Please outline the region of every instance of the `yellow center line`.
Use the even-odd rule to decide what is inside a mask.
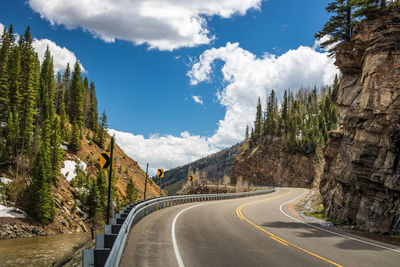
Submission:
[[[343,266],[336,263],[316,254],[309,251],[289,242],[279,237],[272,233],[257,225],[244,216],[242,212],[242,208],[246,206],[266,201],[274,199],[280,198],[287,195],[292,193],[293,191],[291,188],[290,191],[284,194],[273,197],[255,201],[250,202],[243,204],[238,207],[237,206],[236,212],[237,216],[242,220],[244,220],[256,228],[264,232],[270,236],[270,238],[282,244],[287,246],[291,246],[300,250],[317,258],[339,267],[343,267]]]
[[[288,244],[283,242],[278,239],[277,239],[272,236],[269,237],[272,239],[273,239],[278,242],[286,246],[290,246]]]

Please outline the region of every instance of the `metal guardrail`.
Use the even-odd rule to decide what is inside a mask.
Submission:
[[[105,228],[104,235],[96,235],[95,250],[83,250],[82,265],[83,267],[92,266],[100,266],[113,267],[119,265],[130,229],[134,225],[144,217],[160,209],[181,204],[196,202],[216,200],[221,200],[238,198],[266,194],[274,192],[275,188],[269,188],[265,190],[254,191],[239,193],[215,194],[193,195],[172,196],[155,198],[144,201],[137,202],[126,207],[119,212],[115,217],[111,219],[111,225],[106,225]],[[118,232],[118,234],[113,234],[113,232]],[[123,222],[121,226],[121,221]]]

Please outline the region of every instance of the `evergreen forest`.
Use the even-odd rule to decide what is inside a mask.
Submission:
[[[63,146],[67,147],[69,153],[75,153],[81,149],[81,142],[85,131],[94,143],[101,148],[105,148],[107,137],[107,117],[105,112],[98,116],[95,84],[83,75],[80,63],[76,61],[74,66],[67,65],[63,73],[54,73],[53,59],[48,46],[41,63],[32,45],[32,38],[29,25],[23,35],[16,39],[12,24],[8,29],[4,28],[0,41],[0,169],[8,173],[12,177],[24,177],[26,183],[17,198],[20,205],[35,219],[44,225],[52,222],[56,214],[55,203],[52,192],[58,181],[63,157],[65,153]],[[80,206],[76,203],[73,207],[78,207],[88,213],[90,218],[104,217],[107,180],[104,172],[100,171],[95,179],[91,179],[77,168],[77,175],[72,181],[73,186],[85,189],[76,193]],[[127,191],[127,200],[132,201],[138,196],[131,178]],[[112,193],[116,195],[115,185]],[[115,196],[121,206],[119,197]]]

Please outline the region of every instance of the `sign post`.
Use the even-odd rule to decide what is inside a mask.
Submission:
[[[110,208],[112,204],[111,201],[111,185],[112,173],[113,153],[114,141],[114,137],[112,137],[111,140],[111,145],[110,152],[105,153],[101,153],[100,158],[100,165],[101,169],[107,169],[108,171],[108,189],[107,208],[107,217],[106,224],[109,224],[110,212]]]
[[[159,186],[160,190],[160,198],[162,195],[162,188],[161,190],[162,179],[160,179],[164,177],[164,170],[162,169],[157,169],[157,177],[160,178]]]
[[[147,162],[146,171],[145,185],[144,194],[144,200],[146,200],[146,194],[147,186],[148,172],[148,168],[149,164]]]
[[[191,183],[191,194],[193,190],[193,176],[191,175],[190,174],[189,178],[188,178]]]

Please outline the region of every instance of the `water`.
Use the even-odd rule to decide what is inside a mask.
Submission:
[[[26,238],[18,238],[14,239],[0,240],[0,267],[13,266],[51,266],[51,263],[58,259],[62,258],[65,254],[73,250],[74,247],[79,244],[90,238],[90,234],[86,233],[78,233],[74,234],[62,234],[49,236],[45,236]]]

